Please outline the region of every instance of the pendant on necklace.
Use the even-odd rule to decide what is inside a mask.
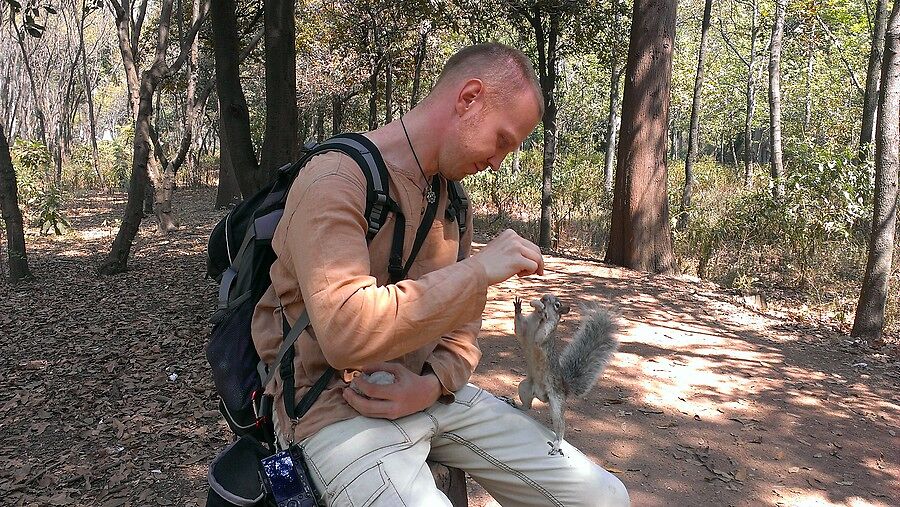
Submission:
[[[425,193],[424,196],[426,200],[429,204],[434,204],[436,200],[436,195],[433,189],[429,188],[428,189]]]

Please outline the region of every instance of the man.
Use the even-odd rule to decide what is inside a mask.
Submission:
[[[278,257],[271,269],[272,286],[257,306],[253,321],[253,339],[263,361],[273,362],[282,341],[282,311],[291,325],[305,309],[312,325],[297,340],[294,364],[297,400],[330,365],[338,372],[303,419],[291,421],[284,412],[280,377],[267,389],[275,395],[275,423],[280,445],[301,444],[314,482],[329,505],[450,505],[436,488],[425,458],[467,471],[503,505],[628,505],[628,495],[620,481],[565,443],[562,456],[548,456],[551,432],[517,409],[467,382],[481,356],[477,340],[488,287],[516,275],[542,274],[544,266],[539,248],[511,231],[505,231],[471,257],[471,212],[465,237],[445,217],[448,194],[439,195],[436,218],[406,280],[389,285],[387,263],[394,227],[392,217],[367,246],[364,211],[367,186],[362,172],[348,156],[334,151],[314,157],[295,180],[272,244]],[[491,167],[496,169],[536,126],[544,112],[540,89],[530,61],[518,51],[498,43],[467,47],[450,58],[430,94],[401,119],[364,135],[377,146],[389,170],[391,194],[407,219],[404,259],[408,257],[428,199],[433,177],[457,180]],[[392,372],[395,383],[379,386],[357,379],[362,396],[347,387],[348,371]]]

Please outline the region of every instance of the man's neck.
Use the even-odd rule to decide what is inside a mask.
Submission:
[[[367,137],[377,145],[386,162],[407,170],[412,174],[419,174],[419,163],[422,171],[428,179],[438,172],[438,140],[442,137],[428,121],[424,112],[419,109],[414,109],[403,116],[402,122],[398,119],[373,131],[366,133]],[[404,131],[404,124],[408,133],[409,139]]]

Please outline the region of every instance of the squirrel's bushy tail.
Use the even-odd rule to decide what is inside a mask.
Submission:
[[[615,336],[617,327],[612,316],[608,313],[595,307],[584,308],[585,314],[571,342],[562,352],[559,360],[562,376],[570,393],[576,396],[581,396],[587,393],[593,386],[618,348],[618,341]]]

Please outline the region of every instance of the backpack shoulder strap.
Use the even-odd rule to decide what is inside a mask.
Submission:
[[[367,194],[365,214],[368,224],[367,241],[371,241],[386,221],[389,211],[399,211],[399,206],[390,198],[389,189],[389,179],[386,166],[377,148],[370,140],[361,134],[353,133],[347,133],[335,136],[318,145],[307,154],[302,161],[303,164],[313,156],[328,151],[340,151],[351,157],[362,170],[367,182]]]
[[[446,218],[451,221],[456,221],[459,228],[460,238],[467,231],[467,223],[469,203],[468,197],[462,185],[457,181],[448,181],[448,205],[446,213]]]

